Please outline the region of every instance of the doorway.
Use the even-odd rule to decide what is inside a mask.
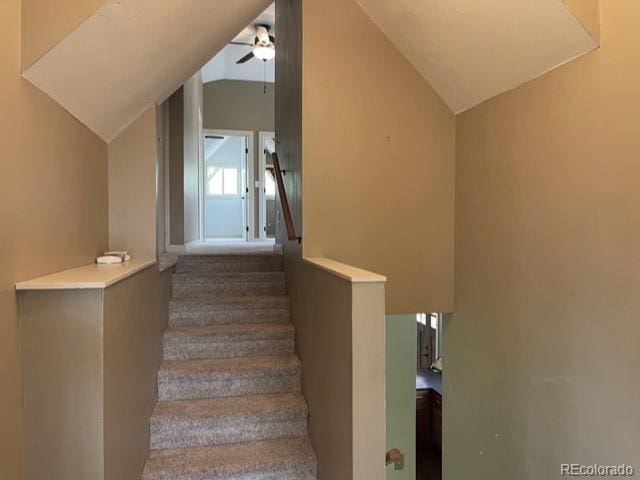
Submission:
[[[386,387],[387,431],[387,450],[397,449],[403,456],[403,464],[399,468],[389,465],[386,474],[386,480],[442,480],[442,416],[443,394],[443,351],[442,347],[443,327],[450,315],[441,313],[419,313],[412,315],[387,315],[386,320]]]
[[[212,130],[204,130],[203,134],[202,179],[201,209],[202,237],[205,242],[228,241],[246,241],[252,237],[252,224],[249,220],[253,214],[249,185],[252,177],[252,132]]]

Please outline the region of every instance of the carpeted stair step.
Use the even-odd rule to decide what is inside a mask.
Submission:
[[[282,255],[273,253],[268,254],[234,255],[197,255],[179,256],[176,267],[176,273],[207,273],[252,272],[282,271],[283,264]]]
[[[164,360],[158,372],[158,395],[160,401],[260,394],[299,392],[301,388],[301,367],[299,359],[294,355],[249,357],[197,360]]]
[[[256,356],[285,355],[294,353],[295,329],[291,323],[274,323],[270,324],[250,324],[216,325],[181,327],[171,327],[164,333],[164,360],[178,360]]]
[[[307,406],[301,394],[287,393],[288,394],[261,395],[167,402],[159,402],[151,416],[151,449],[178,448],[204,446],[279,438],[287,438],[307,435]]]
[[[255,297],[248,296],[233,298],[195,298],[171,299],[169,306],[169,325],[176,326],[247,323],[264,323],[289,322],[289,297],[268,295]]]
[[[308,436],[288,439],[282,439],[193,448],[156,450],[151,452],[144,468],[142,480],[316,480],[317,462]]]
[[[256,296],[269,295],[284,295],[286,291],[284,272],[249,272],[239,273],[230,273],[198,274],[189,273],[173,274],[173,298],[179,298]]]
[[[225,263],[260,263],[272,261],[282,260],[283,257],[281,253],[270,251],[268,252],[236,253],[208,254],[187,254],[178,256],[178,263]]]

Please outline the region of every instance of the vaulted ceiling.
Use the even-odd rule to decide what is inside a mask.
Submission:
[[[153,102],[161,102],[196,72],[269,5],[272,0],[109,0],[87,19],[25,71],[23,75],[64,107],[84,124],[106,141],[110,141]]]
[[[45,92],[106,141],[110,141],[152,103],[162,101],[223,49],[225,45],[264,12],[273,0],[108,0],[60,41],[42,55],[22,73],[25,77]],[[377,25],[440,95],[453,112],[457,113],[523,83],[596,47],[596,43],[562,0],[357,0]],[[579,0],[584,13],[584,2],[597,6],[597,0]],[[41,45],[33,45],[34,55]],[[26,34],[37,29],[26,29]]]
[[[454,113],[459,113],[501,93],[514,88],[572,59],[597,47],[596,43],[562,0],[357,0],[370,17],[437,92]],[[582,3],[597,7],[597,2],[582,0]]]
[[[202,72],[203,83],[224,79],[266,82],[275,83],[275,60],[264,62],[254,59],[242,64],[236,64],[237,61],[251,51],[252,47],[246,45],[228,44],[210,61],[203,67]],[[277,33],[275,29],[275,3],[273,3],[256,18],[232,40],[237,43],[253,43],[256,32],[255,25],[269,25],[270,33],[276,36],[277,43]]]

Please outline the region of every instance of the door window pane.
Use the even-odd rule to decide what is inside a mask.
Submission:
[[[209,167],[207,172],[208,180],[208,195],[223,195],[223,173],[222,169],[214,167]]]
[[[218,196],[223,195],[234,196],[238,196],[240,191],[239,182],[239,172],[238,168],[228,167],[221,168],[219,167],[207,167],[207,194],[210,196]]]
[[[275,197],[276,189],[276,183],[273,177],[272,170],[271,172],[268,168],[265,173],[265,193],[267,197]]]
[[[238,168],[224,168],[224,195],[238,195],[239,188],[238,187]]]

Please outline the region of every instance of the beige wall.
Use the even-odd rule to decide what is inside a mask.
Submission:
[[[171,295],[171,276],[169,272],[159,273],[154,265],[106,289],[22,292],[20,296],[20,312],[24,384],[25,480],[78,480],[139,480],[148,451],[149,437],[149,419],[156,401],[156,372],[162,358],[162,337],[168,322],[168,302]]]
[[[386,366],[385,355],[385,282],[375,283],[352,283],[351,288],[351,339],[352,389],[353,469],[353,479],[384,480],[386,476],[384,457],[386,453],[386,403],[385,398],[386,388],[385,370]]]
[[[220,80],[204,84],[203,124],[205,129],[237,130],[253,131],[254,155],[254,171],[258,177],[260,157],[262,153],[260,150],[259,131],[275,131],[275,87],[273,83],[265,84],[261,82],[226,80]],[[259,190],[254,188],[254,230],[256,238],[259,238]]]
[[[453,238],[455,117],[434,91],[374,24],[354,0],[304,0],[303,5],[303,78],[302,119],[303,247],[305,256],[325,256],[386,275],[388,279],[387,313],[410,313],[420,311],[451,311],[453,304]],[[327,25],[331,25],[331,34],[327,36]]]
[[[318,458],[320,480],[347,480],[356,479],[383,480],[385,476],[384,460],[385,450],[385,385],[384,372],[385,330],[384,283],[354,283],[331,272],[325,271],[300,258],[288,257],[286,263],[288,286],[291,302],[292,319],[296,328],[297,352],[303,364],[303,393],[309,406],[310,435]]]
[[[22,0],[22,65],[25,70],[40,57],[54,46],[98,9],[107,0]]]
[[[274,131],[274,83],[266,84],[266,94],[263,82],[257,82],[230,80],[220,80],[204,84],[203,128],[215,129],[267,131]],[[256,133],[255,141],[259,140]]]
[[[638,79],[640,75],[640,3],[633,0],[602,0],[601,5],[601,49],[474,109],[457,118],[456,237],[456,313],[445,328],[444,478],[540,480],[559,478],[560,462],[631,464],[640,468],[640,385],[637,380],[640,363],[638,312],[640,301],[635,288],[640,281],[640,217],[636,204],[640,201],[638,152],[640,148]]]
[[[128,250],[135,259],[147,259],[156,257],[156,165],[157,157],[156,134],[157,122],[155,104],[148,109],[113,141],[109,145],[109,248],[116,250]]]
[[[184,152],[183,163],[184,223],[184,244],[199,240],[200,235],[199,204],[199,178],[198,174],[201,154],[202,154],[202,124],[203,88],[201,75],[198,71],[183,87],[184,97],[184,135],[183,140]]]
[[[353,467],[353,433],[352,429],[353,415],[353,394],[352,389],[353,373],[350,368],[352,339],[351,318],[352,299],[351,285],[330,274],[316,269],[300,259],[287,260],[288,292],[291,298],[292,319],[296,328],[296,347],[303,366],[303,393],[309,407],[309,425],[311,439],[318,459],[320,480],[350,480]]]
[[[565,3],[570,10],[593,39],[599,44],[600,40],[600,7],[599,9],[600,0],[564,0]]]
[[[149,420],[156,401],[156,372],[162,360],[162,338],[168,324],[168,303],[171,296],[171,272],[159,273],[154,266],[105,290],[104,295],[104,429],[104,480],[139,480],[149,450]]]
[[[24,480],[67,480],[102,479],[104,470],[102,406],[103,390],[102,321],[102,290],[67,290],[61,291],[22,292],[20,296],[21,345],[24,394]]]
[[[3,147],[0,171],[0,276],[0,477],[9,480],[20,479],[22,467],[22,440],[20,386],[20,366],[18,348],[18,329],[14,282],[91,262],[107,245],[107,146],[48,98],[22,79],[20,75],[20,2],[15,0],[0,1],[0,103],[2,107],[0,118],[0,139]]]
[[[286,241],[282,223],[278,227],[277,236],[283,247],[288,290],[291,300],[292,320],[296,326],[297,352],[303,364],[303,392],[310,408],[310,434],[319,463],[319,480],[349,480],[353,478],[384,479],[385,425],[384,387],[385,287],[383,283],[356,285],[332,273],[322,270],[302,259],[302,247],[296,242]],[[277,50],[276,89],[276,123],[279,134],[278,150],[283,168],[287,170],[285,182],[297,231],[301,233],[302,209],[302,70],[302,4],[295,0],[279,0],[276,5],[276,27],[280,44],[287,48]]]

